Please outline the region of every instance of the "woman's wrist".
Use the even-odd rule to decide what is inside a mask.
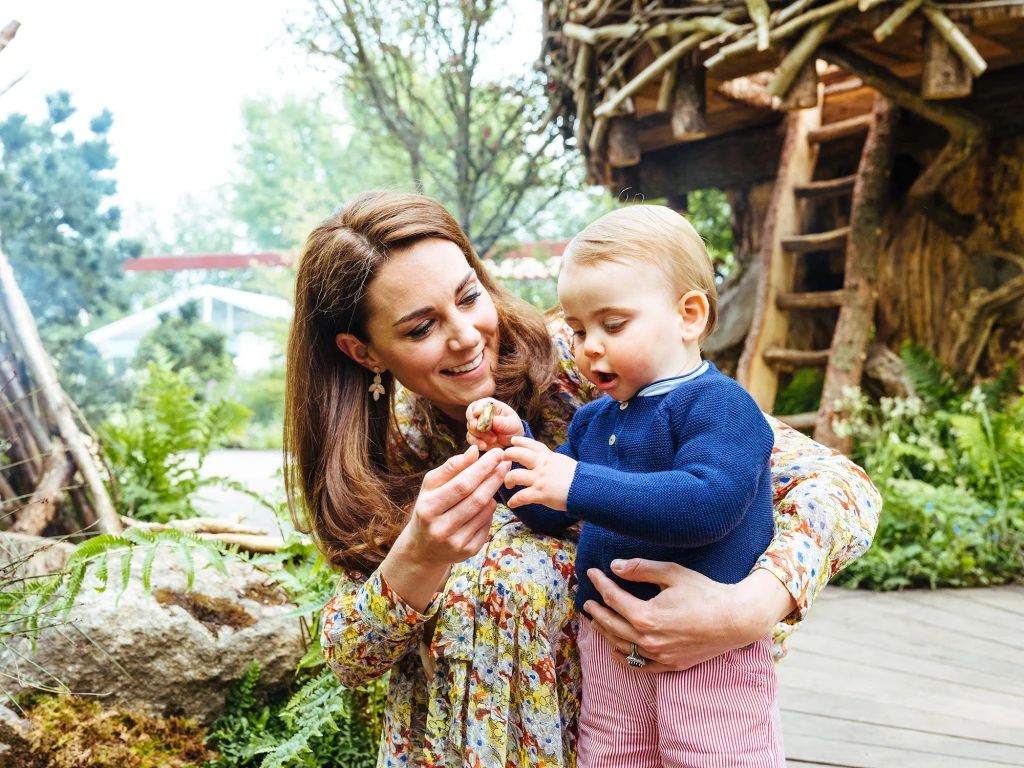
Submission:
[[[762,569],[757,569],[747,576],[744,580],[733,586],[735,603],[733,616],[736,623],[734,628],[737,636],[745,640],[744,644],[749,644],[769,635],[776,624],[783,620],[797,608],[796,602],[784,584],[772,572]]]
[[[406,529],[398,537],[379,568],[393,590],[411,607],[419,613],[425,612],[437,593],[442,589],[448,578],[451,564],[426,558],[411,542]]]

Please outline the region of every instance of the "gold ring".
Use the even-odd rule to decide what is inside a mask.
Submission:
[[[627,657],[627,663],[632,667],[637,668],[641,668],[648,662],[644,657],[640,655],[638,647],[635,643],[631,643],[631,652]]]

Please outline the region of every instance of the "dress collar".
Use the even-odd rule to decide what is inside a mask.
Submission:
[[[704,373],[709,369],[710,365],[709,361],[704,360],[698,367],[682,375],[658,381],[651,384],[645,387],[638,392],[634,397],[653,397],[666,394],[686,382],[696,378]]]

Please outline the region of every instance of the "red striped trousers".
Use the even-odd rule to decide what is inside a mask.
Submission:
[[[594,629],[586,618],[582,618],[579,639],[583,683],[578,748],[578,768],[777,768],[784,765],[781,724],[776,692],[776,677],[770,639],[766,638],[748,648],[731,651],[681,672],[647,673],[620,665],[612,658],[612,646]]]

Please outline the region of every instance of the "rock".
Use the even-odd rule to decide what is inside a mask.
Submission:
[[[261,684],[273,687],[286,685],[304,653],[303,633],[298,618],[284,616],[295,608],[280,588],[262,573],[246,563],[229,563],[229,578],[209,566],[197,555],[193,589],[188,591],[185,571],[173,553],[161,550],[154,563],[151,595],[144,594],[141,581],[141,553],[132,560],[133,577],[127,590],[119,596],[120,562],[112,555],[109,570],[111,583],[104,592],[96,592],[97,581],[89,574],[65,628],[41,632],[34,657],[27,641],[13,642],[14,649],[31,659],[75,693],[104,695],[104,702],[159,715],[186,715],[207,723],[223,712],[225,693],[257,659],[261,665]],[[0,654],[0,672],[49,685],[54,683],[8,648]],[[4,685],[12,695],[26,687]]]

